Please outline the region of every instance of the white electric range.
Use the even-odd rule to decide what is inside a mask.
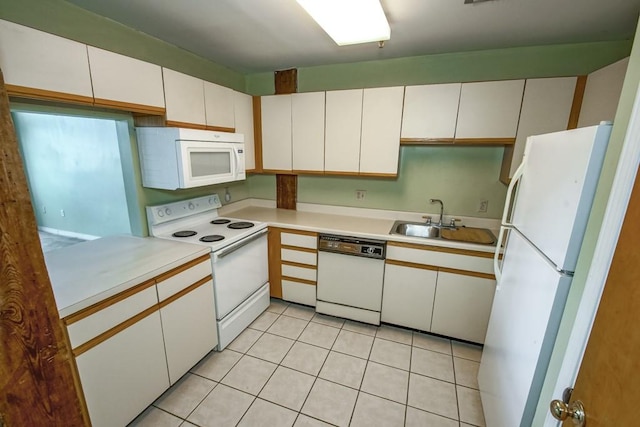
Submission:
[[[267,227],[265,223],[223,217],[219,216],[217,210],[221,205],[218,194],[160,205],[146,206],[149,233],[154,237],[210,246],[213,273],[215,305],[219,342],[217,350],[221,351],[269,306]]]

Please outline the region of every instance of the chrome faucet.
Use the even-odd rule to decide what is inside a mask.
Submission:
[[[435,203],[439,203],[440,205],[440,214],[439,221],[437,225],[440,227],[444,226],[443,225],[443,214],[444,206],[442,200],[438,199],[429,199],[429,201],[431,204]]]

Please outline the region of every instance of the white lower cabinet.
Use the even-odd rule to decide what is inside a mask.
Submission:
[[[388,242],[385,270],[381,320],[384,322],[483,344],[486,332],[495,290],[496,281],[489,272],[492,265],[492,253],[442,248],[422,245]]]
[[[439,272],[431,328],[432,332],[483,344],[485,337],[495,290],[496,281],[491,279],[444,272]]]
[[[316,285],[306,283],[296,282],[297,281],[282,279],[282,288],[283,300],[316,307]]]
[[[159,312],[155,311],[146,317],[85,352],[75,358],[92,425],[96,427],[125,426],[159,396],[169,385],[162,329]]]
[[[391,264],[387,263],[385,267],[383,296],[381,320],[388,323],[426,331],[431,330],[432,312],[434,297],[436,289],[437,271],[432,270]]]
[[[160,309],[170,384],[172,385],[193,366],[218,344],[213,293],[213,281],[210,280],[166,305]]]

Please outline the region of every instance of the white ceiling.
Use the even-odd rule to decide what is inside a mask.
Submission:
[[[72,3],[243,73],[249,73],[310,66],[441,53],[512,47],[629,39],[633,37],[640,9],[640,0],[494,0],[465,6],[464,0],[381,0],[391,27],[391,38],[381,50],[376,43],[338,47],[294,0],[67,0]]]

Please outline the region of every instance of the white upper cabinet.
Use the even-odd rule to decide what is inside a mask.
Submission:
[[[291,103],[291,95],[273,95],[261,97],[262,140],[263,158],[263,169],[268,170],[279,170],[290,171],[292,168],[292,142]]]
[[[166,118],[168,122],[187,123],[204,127],[206,123],[204,96],[204,82],[200,79],[165,68],[163,68],[163,74],[166,108]]]
[[[255,151],[254,132],[253,109],[253,102],[251,96],[240,92],[234,92],[234,108],[235,126],[236,132],[244,135],[245,147],[245,168],[247,171],[255,169]]]
[[[461,87],[461,82],[451,84],[442,84],[415,86],[406,86],[405,91],[401,138],[406,139],[431,140],[444,140],[453,139],[455,134]]]
[[[297,93],[291,95],[292,121],[293,169],[300,171],[324,171],[325,113],[325,92],[313,92],[311,93]]]
[[[576,77],[528,79],[526,83],[517,133],[509,176],[511,177],[521,162],[526,142],[528,136],[566,130],[568,123],[573,101],[577,79]]]
[[[361,124],[362,120],[362,111],[363,89],[332,91],[326,92],[325,154],[325,171],[334,172],[359,173]]]
[[[235,127],[234,104],[234,90],[210,82],[204,81],[204,94],[206,118],[206,122],[207,126],[221,128],[220,131],[225,131],[232,132]]]
[[[360,151],[360,165],[358,170],[362,173],[392,175],[397,175],[403,100],[404,87],[387,87],[381,88],[364,89],[363,96],[362,125]]]
[[[6,21],[0,19],[0,65],[7,85],[16,86],[8,88],[10,93],[39,96],[55,99],[70,100],[89,103],[93,102],[93,96],[87,51],[86,45]],[[43,90],[49,93],[36,93]]]
[[[584,127],[598,124],[602,121],[613,121],[615,116],[627,68],[630,58],[626,58],[595,71],[588,76],[580,114],[578,122],[578,127]]]
[[[519,119],[524,86],[524,80],[511,80],[509,81],[501,81],[466,83],[462,84],[455,139],[495,138],[515,138]]]
[[[93,91],[96,105],[129,107],[130,110],[142,110],[146,107],[150,107],[163,111],[165,107],[161,66],[156,65],[94,47],[88,45],[88,51]],[[118,105],[123,103],[127,105]]]

